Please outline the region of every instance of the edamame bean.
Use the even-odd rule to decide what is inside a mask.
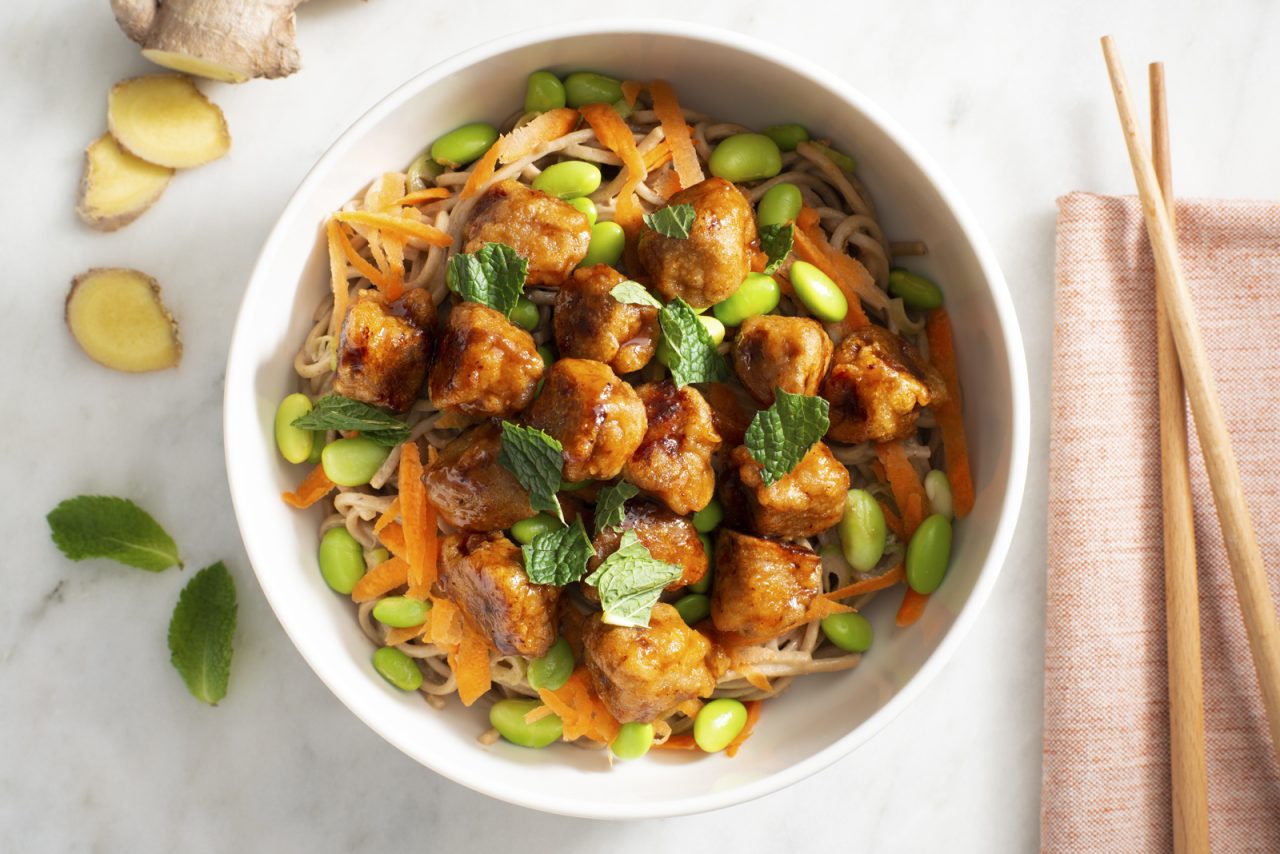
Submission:
[[[548,368],[553,364],[556,359],[554,351],[547,345],[542,345],[537,348],[537,352],[544,362],[544,366]]]
[[[327,444],[322,453],[321,463],[327,477],[336,484],[350,487],[363,485],[369,482],[372,477],[385,461],[391,449],[362,436],[339,439]]]
[[[775,142],[780,150],[786,152],[794,151],[800,142],[808,141],[810,136],[806,128],[798,123],[785,123],[766,128],[763,133]]]
[[[529,660],[527,676],[530,686],[536,690],[545,689],[555,691],[563,687],[573,673],[575,662],[571,647],[565,638],[559,637],[544,656]]]
[[[422,685],[423,675],[415,661],[396,647],[381,647],[373,654],[373,663],[376,670],[387,682],[404,691],[415,691]]]
[[[946,473],[940,470],[931,470],[924,479],[924,486],[932,512],[943,516],[949,520],[954,519],[953,498],[952,491]]]
[[[426,189],[428,183],[442,173],[443,168],[431,158],[430,150],[426,149],[406,168],[406,188],[408,192],[414,192]]]
[[[505,740],[520,746],[537,749],[546,747],[560,739],[563,733],[562,720],[552,713],[532,723],[525,722],[525,715],[542,705],[541,700],[527,699],[504,699],[495,703],[490,711],[489,718],[491,724]]]
[[[637,759],[645,755],[651,748],[654,738],[654,728],[652,724],[635,722],[628,722],[620,726],[618,733],[610,745],[610,749],[615,757],[624,760],[630,760]]]
[[[873,495],[863,489],[850,489],[846,496],[843,514],[838,526],[838,532],[844,557],[851,567],[861,572],[868,572],[876,566],[883,555],[886,543],[886,524],[882,509]]]
[[[714,558],[714,545],[710,535],[702,532],[699,537],[706,555],[708,566],[706,573],[696,582],[688,586],[688,590],[693,593],[707,593],[711,587],[715,563]]]
[[[516,306],[512,309],[510,317],[511,322],[524,329],[530,331],[534,330],[538,325],[540,317],[538,306],[526,297],[522,295],[517,298]]]
[[[365,574],[366,568],[361,544],[342,526],[329,529],[322,537],[318,553],[318,563],[321,574],[328,586],[337,593],[349,595],[356,584]]]
[[[856,161],[850,156],[838,151],[823,143],[814,143],[814,146],[844,172],[852,174],[856,171]]]
[[[598,214],[596,206],[591,199],[584,197],[569,199],[569,204],[573,207],[586,215],[589,226],[594,226],[597,220]]]
[[[900,268],[895,268],[890,271],[888,279],[888,289],[891,294],[901,298],[906,306],[927,311],[943,306],[943,295],[937,284],[925,277]]]
[[[462,126],[442,136],[432,143],[430,150],[432,158],[442,166],[461,167],[481,157],[498,138],[498,131],[491,125],[482,121]]]
[[[568,160],[551,164],[535,178],[531,186],[535,189],[564,200],[588,196],[601,185],[601,173],[599,167],[592,163],[579,160]]]
[[[512,536],[519,542],[523,544],[530,544],[540,534],[563,527],[557,518],[547,513],[540,513],[534,516],[518,521],[512,525],[511,530]]]
[[[710,614],[710,600],[706,595],[699,593],[689,593],[673,603],[676,610],[687,625],[692,626],[707,618]]]
[[[532,73],[528,77],[524,102],[524,109],[528,112],[542,112],[566,106],[566,93],[564,85],[557,76],[548,71],[541,70]]]
[[[692,517],[692,523],[697,533],[707,533],[715,529],[723,519],[723,508],[719,501],[713,497],[705,507],[695,512]]]
[[[599,222],[592,226],[588,251],[579,266],[584,268],[600,264],[615,266],[622,257],[625,242],[625,234],[621,226],[614,222]]]
[[[628,103],[624,97],[616,101],[612,105],[615,110],[623,120],[629,120],[636,110]]]
[[[804,261],[794,261],[790,269],[790,276],[796,295],[807,310],[816,318],[825,322],[838,322],[844,319],[848,312],[848,303],[844,294],[834,282],[816,266]]]
[[[747,713],[744,704],[737,700],[729,698],[719,698],[706,703],[695,717],[694,728],[694,740],[698,747],[709,753],[719,752],[727,747],[746,725]]]
[[[708,165],[713,175],[738,183],[774,177],[781,171],[781,156],[778,145],[766,135],[753,133],[734,134],[722,140],[711,154]]]
[[[747,318],[767,314],[775,309],[779,304],[781,291],[777,282],[771,275],[753,272],[747,274],[739,288],[730,296],[713,307],[713,315],[727,326],[734,327],[740,326]]]
[[[917,593],[931,594],[941,585],[947,570],[952,536],[952,526],[945,516],[935,513],[923,521],[912,536],[908,544],[905,561],[908,585]]]
[[[757,221],[760,226],[779,225],[793,221],[798,217],[803,205],[803,197],[798,187],[793,184],[784,182],[771,187],[761,198],[757,210]]]
[[[856,612],[848,612],[828,616],[821,621],[821,628],[829,640],[840,649],[850,652],[862,653],[868,650],[872,644],[874,632],[871,623],[863,616]]]
[[[293,426],[293,421],[312,411],[313,406],[306,394],[295,393],[287,396],[280,402],[275,415],[274,430],[277,446],[282,456],[290,463],[302,463],[311,456],[315,441],[315,435],[313,431]]]
[[[384,598],[378,601],[372,612],[374,619],[383,624],[395,628],[404,628],[418,626],[425,622],[431,607],[430,603],[402,596],[393,596]]]
[[[382,547],[378,547],[371,550],[367,555],[365,560],[368,568],[372,568],[390,559],[391,556],[389,551]]]
[[[620,80],[593,72],[581,71],[568,75],[564,81],[567,106],[576,108],[593,103],[606,103],[613,104],[623,98]]]

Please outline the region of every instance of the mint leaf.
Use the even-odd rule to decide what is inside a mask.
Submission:
[[[664,588],[681,577],[684,570],[679,566],[654,559],[632,530],[624,531],[618,550],[607,557],[585,581],[597,588],[603,612],[602,619],[607,625],[648,627],[652,609],[657,602]]]
[[[638,488],[625,480],[601,490],[597,499],[595,510],[595,531],[598,536],[604,530],[621,526],[625,516],[625,502],[639,493]]]
[[[744,443],[752,457],[762,466],[762,477],[765,485],[771,485],[790,473],[829,428],[829,403],[824,398],[786,392],[779,388],[773,405],[756,413],[746,431]]]
[[[692,204],[678,204],[659,209],[643,216],[644,223],[651,229],[669,238],[682,239],[688,239],[696,214]]]
[[[509,318],[523,290],[529,263],[511,247],[501,243],[486,243],[479,251],[469,254],[456,254],[450,259],[446,273],[446,285],[465,300],[480,303],[496,310]]]
[[[311,411],[294,420],[291,426],[314,431],[336,430],[341,431],[358,431],[363,436],[381,445],[393,447],[406,441],[410,435],[410,428],[406,423],[391,415],[367,404],[336,394],[330,394],[316,400]]]
[[[564,523],[565,519],[556,494],[560,486],[563,461],[561,443],[541,430],[503,421],[499,462],[513,474],[530,496],[530,504],[535,510],[553,513]]]
[[[169,624],[168,641],[172,663],[182,677],[192,695],[203,702],[214,705],[225,696],[232,656],[232,642],[236,624],[237,606],[234,581],[222,562],[217,562],[196,574],[182,591]]]
[[[529,544],[522,546],[526,574],[532,583],[562,586],[580,579],[585,572],[589,559],[594,555],[594,551],[581,520],[577,519],[571,526],[541,533]]]
[[[667,365],[678,388],[693,383],[727,380],[730,375],[727,363],[717,351],[708,331],[688,304],[678,297],[662,307],[659,316],[660,326],[670,352]]]
[[[760,247],[767,255],[767,264],[764,270],[765,274],[772,274],[780,267],[792,250],[794,237],[794,226],[790,223],[761,226],[759,230]]]
[[[632,304],[662,308],[662,303],[656,298],[642,285],[636,282],[628,280],[620,283],[610,290],[610,294],[619,302],[625,304]]]
[[[123,498],[103,496],[78,496],[59,503],[46,517],[53,541],[66,557],[74,561],[96,558],[106,558],[150,572],[160,572],[174,565],[183,566],[175,542],[152,517],[133,502]]]

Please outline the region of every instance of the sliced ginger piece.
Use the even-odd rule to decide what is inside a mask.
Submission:
[[[75,277],[66,301],[65,318],[73,337],[89,357],[107,367],[124,372],[146,372],[175,367],[181,358],[181,346],[176,322],[161,301],[158,283],[149,276],[137,270],[125,268],[94,268]]]
[[[76,211],[89,226],[102,231],[113,231],[130,223],[148,210],[164,191],[174,173],[173,169],[149,163],[121,149],[111,134],[104,134],[85,149],[86,161]]]
[[[118,83],[111,89],[108,100],[108,125],[111,133],[123,149],[148,162],[170,168],[192,168],[220,158],[229,150],[231,140],[222,111],[204,96],[189,77],[171,74],[159,74],[128,79]]]

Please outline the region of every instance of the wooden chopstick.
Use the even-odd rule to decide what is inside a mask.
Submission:
[[[1158,282],[1165,306],[1191,406],[1243,617],[1271,734],[1273,749],[1280,759],[1280,631],[1258,543],[1243,496],[1242,484],[1190,295],[1177,252],[1173,232],[1153,164],[1142,142],[1123,69],[1113,39],[1104,36],[1102,45],[1154,255]]]
[[[1161,285],[1155,292],[1156,313],[1163,509],[1163,541],[1164,547],[1173,829],[1175,854],[1206,854],[1209,850],[1207,786],[1204,740],[1203,686],[1196,551],[1188,465],[1188,444],[1182,379],[1175,346],[1167,319]],[[1154,165],[1169,222],[1175,222],[1170,147],[1163,66],[1155,62],[1149,66],[1152,149]]]

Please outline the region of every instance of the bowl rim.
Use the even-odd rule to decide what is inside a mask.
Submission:
[[[237,525],[256,578],[278,622],[309,667],[343,705],[391,745],[434,772],[472,790],[512,804],[551,813],[593,819],[632,819],[666,817],[711,811],[750,801],[794,784],[835,763],[874,736],[916,699],[947,663],[977,619],[1003,568],[1021,507],[1028,462],[1030,407],[1025,353],[1013,302],[1000,267],[974,216],[928,154],[887,113],[845,80],[787,49],[732,30],[670,19],[617,17],[542,26],[485,41],[419,71],[377,101],[337,137],[305,175],[281,211],[256,259],[237,314],[226,363],[223,408],[224,464]],[[365,716],[326,675],[323,663],[313,659],[263,582],[254,546],[244,534],[252,519],[247,508],[241,506],[232,456],[239,427],[232,419],[241,409],[229,404],[242,385],[233,378],[252,375],[252,365],[242,364],[243,340],[252,334],[246,315],[250,294],[263,286],[264,267],[284,239],[289,215],[307,189],[369,128],[435,81],[508,52],[542,42],[588,35],[670,36],[710,43],[747,53],[767,62],[782,65],[831,92],[880,128],[931,184],[955,218],[984,275],[1007,352],[1012,411],[1007,486],[990,546],[973,588],[945,636],[912,677],[884,705],[852,730],[806,759],[747,784],[723,791],[678,798],[626,803],[599,803],[542,791],[531,791],[468,772],[465,763],[438,763],[413,751],[404,736]]]

